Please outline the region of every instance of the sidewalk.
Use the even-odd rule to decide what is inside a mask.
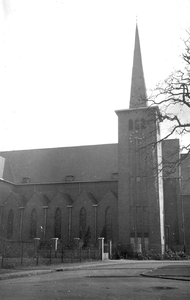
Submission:
[[[141,274],[143,276],[148,277],[159,278],[176,280],[189,281],[190,281],[190,261],[181,261],[180,260],[179,265],[170,265],[155,269],[154,269],[151,271]],[[172,264],[172,261],[171,262]]]
[[[158,261],[144,261],[122,260],[107,260],[105,261],[92,261],[88,262],[68,263],[55,265],[43,266],[44,265],[33,267],[22,267],[15,269],[0,269],[0,280],[2,280],[23,277],[46,274],[55,272],[64,271],[75,270],[100,266],[104,266],[117,264],[121,264],[150,263],[158,263]],[[162,263],[167,265],[154,269],[141,274],[139,275],[146,277],[159,278],[177,280],[190,281],[190,261],[162,261]]]
[[[63,271],[76,270],[85,268],[89,268],[95,266],[105,266],[109,264],[118,264],[119,260],[107,260],[105,261],[91,261],[87,262],[69,263],[60,264],[52,265],[45,266],[43,265],[32,267],[22,267],[15,269],[1,269],[0,267],[0,280],[10,279],[14,278],[31,276],[38,275],[46,274],[50,273]]]

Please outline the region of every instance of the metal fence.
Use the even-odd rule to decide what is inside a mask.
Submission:
[[[63,263],[82,261],[95,260],[99,260],[101,256],[100,250],[94,247],[83,248],[76,246],[69,247],[59,243],[59,247],[55,247],[54,243],[51,241],[45,243],[33,241],[17,241],[4,239],[0,239],[0,245],[1,267],[4,268],[13,268],[19,266],[29,266],[54,264]]]

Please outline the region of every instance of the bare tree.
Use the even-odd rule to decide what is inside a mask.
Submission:
[[[188,183],[190,179],[189,170],[184,171],[186,166],[190,166],[190,93],[190,32],[187,32],[188,37],[184,42],[184,51],[181,56],[182,60],[181,69],[175,71],[171,74],[163,81],[158,84],[153,92],[153,95],[148,100],[151,106],[149,107],[157,105],[159,108],[158,119],[161,129],[161,137],[159,142],[162,142],[163,148],[167,149],[162,158],[162,169],[165,177],[178,177],[183,179],[181,180]],[[179,145],[176,140],[171,143],[167,143],[167,139],[180,139]],[[186,175],[181,174],[179,167],[183,163],[183,173]]]
[[[150,101],[151,105],[157,104],[160,109],[159,122],[164,123],[164,127],[167,128],[167,132],[162,136],[162,140],[166,140],[168,138],[172,138],[177,136],[181,138],[183,142],[181,146],[181,150],[187,152],[185,153],[190,153],[190,139],[189,135],[190,131],[190,32],[188,32],[188,39],[184,41],[185,49],[182,55],[182,70],[178,70],[172,73],[167,79],[162,82],[158,84],[155,90],[155,95]]]

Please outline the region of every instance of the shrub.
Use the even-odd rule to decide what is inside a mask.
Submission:
[[[130,256],[128,255],[126,255],[126,258],[131,258],[139,260],[188,260],[190,259],[190,255],[188,255],[182,251],[176,252],[175,252],[171,250],[167,250],[163,255],[158,253],[157,254],[149,253],[133,253],[132,255],[130,251]]]

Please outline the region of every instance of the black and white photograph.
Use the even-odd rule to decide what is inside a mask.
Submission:
[[[0,105],[1,109],[0,126],[0,299],[47,300],[77,299],[108,300],[158,300],[175,299],[185,300],[190,298],[190,86],[190,0],[133,0],[0,0]]]

